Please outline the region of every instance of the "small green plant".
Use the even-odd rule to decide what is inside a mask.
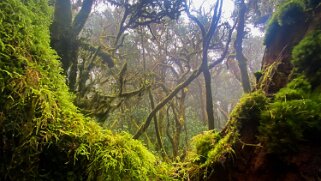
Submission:
[[[263,74],[263,72],[262,71],[258,71],[254,73],[255,79],[256,79],[256,83],[258,83]]]

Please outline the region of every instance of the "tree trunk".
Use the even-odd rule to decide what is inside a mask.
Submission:
[[[211,75],[207,64],[207,49],[203,50],[203,56],[206,56],[204,57],[203,58],[203,64],[202,68],[205,84],[206,103],[207,118],[208,124],[208,128],[209,130],[213,130],[215,128],[214,117],[213,102],[211,86]]]
[[[70,65],[70,61],[69,60],[71,56],[70,57],[71,45],[71,25],[72,21],[71,2],[68,0],[56,0],[55,7],[54,15],[54,19],[52,24],[50,28],[51,38],[51,45],[57,52],[61,59],[62,65],[65,72],[67,74],[68,69]]]
[[[78,36],[85,24],[91,11],[94,0],[84,0],[81,8],[79,12],[72,22],[72,17],[71,0],[56,0],[55,5],[54,20],[50,28],[51,38],[51,45],[57,52],[61,59],[62,64],[64,71],[67,76],[69,86],[71,91],[76,91],[78,58],[78,53],[80,45],[80,41],[78,40]]]
[[[234,43],[234,47],[236,52],[236,58],[238,62],[239,68],[240,68],[241,78],[243,90],[246,93],[250,92],[251,90],[250,80],[249,79],[247,65],[247,60],[243,53],[242,42],[243,44],[244,32],[246,10],[247,9],[245,4],[244,1],[245,0],[241,0],[239,6],[238,19],[237,32],[236,39]]]
[[[156,136],[157,142],[159,149],[161,152],[162,157],[165,158],[166,158],[166,153],[164,148],[163,145],[159,129],[158,118],[157,120],[157,115],[155,115],[153,119],[154,119],[154,125]],[[149,97],[152,110],[153,109],[155,108],[154,100],[151,90],[149,90]]]

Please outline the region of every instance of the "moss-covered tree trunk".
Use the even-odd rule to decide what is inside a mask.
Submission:
[[[286,86],[289,81],[298,76],[303,75],[307,76],[307,69],[301,70],[297,67],[293,70],[292,60],[294,55],[293,50],[299,43],[305,45],[301,51],[296,53],[302,56],[295,59],[303,60],[305,54],[318,53],[314,56],[311,56],[304,66],[313,66],[314,70],[319,70],[321,67],[315,68],[320,64],[313,61],[318,59],[321,49],[320,43],[312,42],[309,45],[306,40],[302,41],[305,37],[310,37],[309,41],[319,41],[317,37],[315,39],[311,38],[311,32],[320,32],[321,22],[321,5],[317,6],[318,2],[312,5],[304,1],[287,1],[281,5],[278,12],[273,16],[266,34],[265,42],[266,46],[262,64],[263,75],[260,79],[258,89],[262,89],[267,95],[274,98],[269,100],[271,104],[264,104],[268,107],[255,110],[258,105],[257,101],[247,105],[240,102],[238,108],[242,114],[247,113],[255,117],[240,116],[230,119],[229,125],[233,124],[233,121],[237,120],[237,126],[239,135],[237,141],[233,143],[234,155],[223,161],[216,164],[212,164],[214,172],[209,180],[220,180],[224,177],[228,180],[320,180],[320,166],[321,162],[320,158],[321,146],[318,140],[320,132],[318,126],[312,124],[308,121],[317,122],[321,119],[314,112],[319,112],[318,106],[305,108],[317,99],[309,97],[304,97],[300,94],[295,97],[296,93],[301,90],[293,88],[285,94],[285,101],[276,102],[281,94],[280,90]],[[299,138],[303,137],[303,141],[291,142],[294,136]],[[228,127],[222,130],[222,135],[229,134]],[[295,82],[291,84],[294,87],[304,86]],[[302,101],[302,108],[295,109]],[[271,147],[281,148],[276,150],[271,150]],[[304,91],[304,94],[309,94],[308,89]],[[318,89],[314,89],[314,94],[317,90],[317,95],[319,95]],[[266,130],[270,132],[262,132],[262,127]],[[282,151],[286,147],[292,150]],[[302,129],[310,130],[302,133]],[[262,110],[265,110],[266,115],[262,114]],[[272,133],[271,128],[276,128]],[[300,120],[296,120],[296,117],[300,117]],[[279,118],[276,122],[275,117]],[[301,124],[305,126],[296,126]],[[310,47],[314,45],[317,47]],[[284,115],[288,117],[281,117]],[[304,137],[307,135],[311,137]]]
[[[94,0],[84,0],[81,8],[79,12],[72,21],[72,6],[70,0],[56,0],[55,5],[54,20],[52,24],[50,29],[51,33],[51,45],[57,52],[61,59],[62,64],[64,71],[67,76],[68,80],[68,85],[72,91],[76,91],[78,57],[78,55],[80,44],[78,37],[86,22],[91,11],[93,4]]]

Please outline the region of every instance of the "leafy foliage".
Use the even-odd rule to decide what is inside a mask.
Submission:
[[[0,109],[0,134],[1,138],[0,147],[0,180],[37,180],[42,179],[65,180],[146,180],[157,177],[156,168],[156,158],[138,140],[132,140],[128,134],[124,133],[116,135],[107,130],[103,130],[98,124],[80,114],[72,102],[74,98],[68,91],[64,78],[61,74],[60,64],[54,51],[49,47],[49,32],[48,28],[50,23],[52,10],[48,5],[46,0],[6,0],[0,2]]]

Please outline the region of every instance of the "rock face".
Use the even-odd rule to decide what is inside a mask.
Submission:
[[[239,140],[234,147],[235,151],[233,158],[229,158],[225,163],[213,166],[214,173],[209,180],[245,180],[249,181],[279,180],[290,181],[303,180],[321,180],[321,147],[319,141],[311,142],[298,142],[296,151],[291,153],[275,153],[268,151],[267,146],[258,139],[259,133],[260,118],[243,121],[245,120],[239,119]],[[288,82],[293,79],[293,74],[297,74],[293,69],[291,61],[293,48],[307,35],[312,32],[321,29],[321,5],[311,8],[304,9],[302,16],[296,21],[289,24],[278,25],[277,29],[271,36],[266,44],[266,48],[262,64],[262,69],[263,75],[260,80],[257,89],[262,89],[271,100],[274,100],[274,94],[278,92],[281,88],[285,87]]]

